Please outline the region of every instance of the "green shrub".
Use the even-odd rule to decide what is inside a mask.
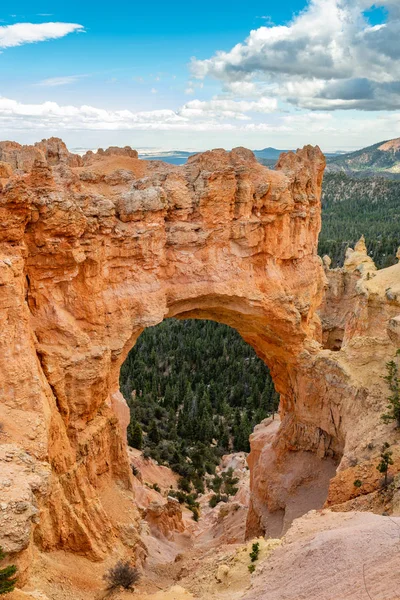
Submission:
[[[237,492],[239,487],[235,487],[239,481],[239,479],[234,477],[233,476],[233,469],[231,468],[225,473],[223,473],[223,478],[224,482],[223,491],[229,496],[234,496]]]
[[[209,501],[209,505],[211,508],[215,508],[215,507],[218,503],[220,500],[218,495],[214,494],[210,499]]]
[[[199,520],[200,515],[200,511],[198,506],[188,506],[189,509],[192,513],[192,517],[195,522],[198,522]]]
[[[134,448],[141,450],[143,445],[143,434],[141,425],[138,421],[134,421],[129,424],[128,430],[128,445]]]
[[[258,560],[259,554],[259,543],[257,542],[252,544],[252,550],[249,555],[252,562],[254,562]]]
[[[399,368],[396,361],[392,360],[386,364],[387,374],[384,378],[388,384],[391,394],[388,398],[389,405],[387,406],[388,412],[382,415],[382,419],[386,424],[390,421],[396,421],[397,427],[400,427],[400,385]],[[400,349],[398,349],[396,353],[396,357],[400,357]]]
[[[205,490],[205,488],[203,480],[199,477],[195,477],[192,481],[193,484],[198,494],[204,494]]]
[[[178,483],[178,485],[179,489],[185,492],[190,493],[191,491],[191,484],[189,480],[187,478],[181,477]]]
[[[147,447],[143,450],[142,454],[145,461],[146,460],[150,459],[151,455],[151,452],[149,448]]]
[[[3,595],[13,591],[15,587],[17,580],[15,576],[18,568],[14,565],[10,565],[0,570],[0,595]],[[4,553],[2,548],[0,545],[0,562],[6,558],[6,554]]]
[[[389,450],[390,446],[386,441],[382,447],[380,456],[381,460],[379,464],[377,465],[377,469],[380,473],[384,474],[384,486],[386,487],[388,483],[388,470],[390,465],[394,464],[392,457],[393,452]]]

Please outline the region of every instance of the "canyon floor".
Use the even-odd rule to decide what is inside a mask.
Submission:
[[[329,509],[313,510],[295,520],[282,539],[257,538],[245,542],[245,529],[249,496],[249,473],[244,452],[223,457],[219,470],[234,469],[234,475],[239,478],[238,490],[235,496],[211,509],[208,504],[211,492],[200,497],[201,519],[195,524],[191,512],[168,497],[169,490],[177,488],[177,477],[170,469],[158,465],[150,459],[144,459],[138,450],[129,449],[130,461],[136,467],[135,496],[143,515],[141,537],[149,555],[142,570],[141,579],[134,591],[116,590],[110,593],[105,590],[103,575],[113,563],[112,555],[107,563],[94,563],[84,558],[59,551],[40,555],[28,589],[10,594],[11,600],[101,600],[107,598],[111,600],[235,600],[296,600],[307,599],[330,600],[400,600],[400,478],[395,478],[389,489],[359,498],[342,507],[342,513]],[[254,573],[250,574],[248,567],[251,563],[249,555],[253,542],[258,542],[260,550]],[[157,483],[161,493],[151,487]],[[371,512],[362,512],[367,507]]]

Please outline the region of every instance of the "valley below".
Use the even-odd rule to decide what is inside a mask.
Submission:
[[[199,497],[201,519],[194,523],[191,512],[169,494],[178,490],[178,478],[172,470],[156,464],[151,458],[144,459],[140,451],[129,449],[129,458],[135,472],[134,485],[135,503],[141,512],[140,539],[149,555],[141,570],[141,578],[134,591],[119,589],[105,593],[102,577],[107,564],[111,564],[112,554],[105,563],[94,563],[82,557],[60,553],[41,556],[30,583],[24,591],[14,592],[12,597],[18,600],[33,598],[68,600],[134,599],[139,600],[262,600],[266,598],[289,600],[316,598],[323,600],[354,600],[370,596],[376,600],[397,599],[400,585],[399,560],[400,498],[400,476],[396,477],[390,489],[381,491],[339,507],[312,510],[293,521],[282,538],[245,538],[250,496],[250,474],[245,453],[225,455],[217,469],[219,474],[232,468],[239,490],[227,501],[210,508],[211,491]],[[279,420],[268,419],[257,427],[253,437],[267,437],[279,427]],[[258,547],[257,559],[252,563],[251,553],[255,543]]]

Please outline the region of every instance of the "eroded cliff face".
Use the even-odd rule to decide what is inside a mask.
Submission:
[[[364,293],[356,303],[346,327],[347,353],[322,348],[322,326],[316,311],[322,300],[327,279],[316,251],[320,220],[320,193],[325,160],[319,149],[310,147],[282,156],[274,172],[258,164],[251,152],[240,147],[229,153],[218,149],[191,157],[184,167],[138,160],[135,150],[112,148],[82,157],[71,155],[59,139],[48,140],[31,147],[0,143],[0,300],[1,314],[0,351],[0,460],[9,474],[1,478],[0,545],[12,552],[23,552],[20,564],[27,564],[35,552],[62,548],[98,560],[113,551],[135,553],[139,563],[146,555],[139,534],[139,522],[125,442],[125,429],[129,416],[118,386],[120,366],[143,329],[169,317],[214,319],[234,327],[268,364],[281,397],[281,426],[271,442],[275,459],[261,477],[253,477],[249,532],[268,531],[268,513],[278,513],[281,530],[287,521],[285,478],[276,478],[270,487],[268,471],[294,467],[298,486],[310,486],[310,472],[322,474],[326,493],[333,467],[363,447],[366,422],[359,417],[366,412],[375,418],[385,401],[378,398],[383,383],[367,385],[349,363],[355,358],[362,319],[368,331],[381,325]],[[377,373],[394,348],[393,340],[380,330],[380,350],[376,357]],[[398,309],[394,300],[384,317],[392,318]],[[376,341],[367,341],[370,354]],[[297,460],[300,451],[308,460]]]
[[[296,403],[292,410],[283,409],[283,421],[280,427],[270,419],[257,426],[251,437],[251,452],[248,458],[251,472],[251,501],[247,525],[249,536],[261,533],[279,536],[288,529],[293,519],[310,510],[324,505],[341,509],[372,510],[373,498],[362,498],[380,488],[382,478],[376,468],[379,462],[382,444],[387,441],[391,446],[394,463],[390,470],[392,476],[400,471],[400,452],[399,437],[394,424],[388,425],[382,422],[381,416],[386,410],[390,393],[385,380],[387,362],[393,359],[400,344],[400,264],[378,271],[367,251],[363,237],[354,248],[347,251],[344,268],[331,270],[329,257],[324,257],[326,288],[322,304],[318,310],[322,328],[322,346],[317,353],[303,353],[300,370],[290,374]],[[375,503],[380,512],[390,510],[390,501],[386,507],[385,502]],[[361,487],[353,486],[356,479],[362,483]],[[349,501],[357,499],[354,507]]]

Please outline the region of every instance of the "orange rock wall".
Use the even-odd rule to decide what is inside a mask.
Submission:
[[[139,515],[135,505],[130,468],[124,439],[128,413],[118,389],[120,365],[144,328],[159,323],[166,317],[215,319],[234,327],[269,365],[281,398],[282,424],[273,446],[283,463],[296,450],[339,461],[345,449],[355,408],[342,417],[342,404],[366,396],[357,380],[351,381],[344,365],[328,350],[321,350],[322,331],[317,309],[323,297],[326,278],[316,251],[320,222],[320,192],[325,160],[319,149],[310,147],[281,156],[275,172],[259,165],[251,152],[240,147],[228,153],[220,149],[191,157],[184,167],[138,160],[135,150],[112,148],[82,157],[69,154],[61,140],[53,138],[31,147],[0,143],[0,387],[1,459],[10,471],[11,486],[0,484],[6,507],[0,514],[0,544],[14,552],[63,548],[99,560],[115,546],[137,547],[139,559],[143,552],[138,539]],[[253,481],[253,494],[269,483]],[[260,516],[253,507],[253,517],[260,524]]]
[[[341,505],[348,500],[378,490],[382,480],[376,469],[383,441],[390,443],[394,458],[400,452],[399,435],[394,424],[383,424],[381,417],[388,404],[389,389],[384,379],[387,362],[393,359],[400,342],[399,328],[400,316],[400,264],[377,272],[366,252],[365,244],[361,241],[354,252],[349,252],[343,269],[325,269],[326,287],[323,301],[318,311],[322,328],[322,346],[317,353],[303,353],[300,367],[290,371],[289,375],[293,390],[291,398],[296,402],[291,408],[284,395],[282,409],[283,420],[278,432],[276,423],[265,422],[256,428],[250,439],[251,452],[248,458],[251,474],[251,500],[247,523],[248,536],[264,533],[274,536],[284,533],[293,519],[311,509],[319,508],[326,502],[327,506]],[[390,470],[392,476],[398,472],[399,466],[397,460]],[[356,479],[364,481],[360,489],[353,485]]]

